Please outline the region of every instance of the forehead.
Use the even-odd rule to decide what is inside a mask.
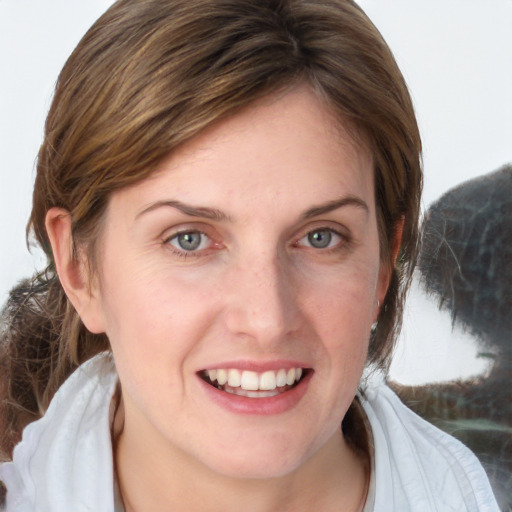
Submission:
[[[164,195],[190,203],[200,201],[203,206],[250,209],[254,203],[286,206],[308,202],[321,203],[343,195],[363,196],[373,210],[373,162],[370,153],[363,144],[354,140],[353,133],[331,114],[327,106],[308,88],[302,87],[289,92],[267,98],[212,126],[174,151],[149,178],[127,190],[115,194],[114,203],[124,198],[129,206],[148,204]]]

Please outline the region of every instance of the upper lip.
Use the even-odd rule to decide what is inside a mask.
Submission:
[[[282,369],[300,368],[305,369],[311,368],[311,366],[303,361],[281,360],[253,361],[255,360],[234,360],[230,361],[225,361],[209,365],[200,369],[199,372],[206,370],[221,369],[237,369],[241,371],[251,371],[259,373],[271,370],[276,371]]]

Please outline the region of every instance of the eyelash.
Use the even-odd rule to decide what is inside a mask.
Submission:
[[[326,247],[315,247],[311,245],[305,246],[309,249],[312,249],[319,253],[325,254],[334,253],[346,249],[350,245],[351,241],[347,235],[340,232],[330,227],[326,226],[320,226],[309,230],[296,241],[293,245],[298,245],[302,240],[306,239],[315,233],[324,232],[328,232],[332,238],[332,236],[338,239],[334,245],[329,245]],[[331,243],[332,239],[330,239],[329,244]],[[310,239],[309,241],[310,245],[311,243]]]
[[[222,245],[217,243],[206,233],[199,229],[183,229],[164,239],[163,242],[176,256],[184,258],[204,256],[206,252],[213,248],[212,245]],[[330,227],[325,226],[321,226],[308,231],[295,241],[291,246],[295,247],[299,246],[300,242],[315,233],[323,232],[327,232],[338,239],[334,246],[320,247],[315,247],[311,245],[305,247],[315,250],[320,253],[327,254],[337,252],[346,248],[351,242],[349,237]],[[204,243],[204,237],[210,240],[210,246],[206,248],[200,249],[187,250],[183,248],[175,247],[172,243],[173,240],[177,240],[180,236],[188,234],[194,235],[198,234],[203,238],[200,242],[199,247]],[[329,244],[331,243],[332,239],[330,239]]]
[[[210,240],[210,245],[215,243],[209,235],[203,231],[199,229],[184,229],[174,233],[168,237],[163,240],[163,244],[167,246],[176,256],[184,258],[195,257],[199,257],[204,256],[205,251],[208,251],[211,247],[206,248],[197,250],[187,250],[183,248],[175,247],[172,243],[173,240],[177,240],[180,236],[188,234],[199,234],[202,238],[200,245],[202,245],[205,237]]]

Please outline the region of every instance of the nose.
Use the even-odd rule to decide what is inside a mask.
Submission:
[[[297,301],[298,291],[290,267],[280,260],[278,256],[260,254],[239,262],[229,275],[228,296],[225,313],[226,325],[231,333],[254,340],[263,348],[269,349],[287,339],[298,329],[300,321],[300,309]]]

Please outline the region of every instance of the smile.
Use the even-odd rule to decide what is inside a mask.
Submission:
[[[267,398],[279,395],[291,389],[297,385],[305,375],[305,371],[301,368],[296,368],[273,370],[261,372],[233,369],[213,369],[201,371],[201,376],[206,382],[220,390],[236,395],[251,398]]]

